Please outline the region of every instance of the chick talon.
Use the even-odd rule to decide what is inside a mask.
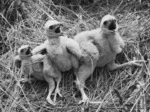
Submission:
[[[62,97],[62,95],[59,91],[58,95],[61,97]]]
[[[81,104],[88,105],[90,101],[88,100],[90,99],[85,99],[87,100],[82,100],[78,102],[79,106]]]
[[[60,89],[58,89],[56,90],[56,94],[58,94],[61,98],[62,96],[61,92],[60,94]]]
[[[88,104],[90,101],[88,97],[84,97],[81,101],[78,102],[78,104],[82,104],[83,102],[84,105],[88,105]]]
[[[56,102],[53,101],[49,98],[47,98],[48,103],[54,106],[56,105]]]
[[[136,60],[135,63],[145,63],[145,60]]]
[[[134,60],[132,61],[131,61],[130,65],[134,65],[140,67],[142,67],[142,63],[146,62],[142,60]]]
[[[62,96],[62,94],[61,94],[59,89],[56,89],[54,95],[54,101],[56,101],[57,93],[61,98]]]

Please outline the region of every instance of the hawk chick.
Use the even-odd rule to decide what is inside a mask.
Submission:
[[[55,87],[55,83],[53,78],[53,74],[55,70],[51,65],[51,62],[47,59],[49,58],[45,56],[47,55],[38,54],[34,55],[32,55],[30,46],[28,45],[22,45],[18,50],[18,55],[14,58],[14,62],[17,67],[20,67],[16,65],[18,65],[18,63],[21,63],[21,69],[22,73],[28,74],[34,76],[36,79],[41,80],[46,80],[48,82],[49,88],[49,92],[47,98],[46,98],[49,103],[53,105],[57,104],[51,99],[51,95]]]
[[[67,71],[73,68],[75,71],[78,68],[79,64],[78,59],[80,59],[81,55],[81,51],[78,43],[72,39],[67,37],[68,36],[64,36],[61,30],[62,23],[59,22],[55,20],[48,20],[45,24],[44,28],[45,30],[45,35],[47,36],[47,40],[42,44],[38,46],[32,51],[33,55],[39,53],[37,52],[41,52],[41,50],[46,49],[47,51],[47,57],[48,57],[51,62],[52,60],[52,66],[57,69],[55,71],[56,74],[54,75],[59,76],[56,78],[55,79],[57,83],[55,93],[55,97],[58,92],[59,94],[59,86],[62,76],[61,77],[61,72]],[[55,98],[54,102],[56,100],[56,96]]]
[[[95,67],[101,67],[108,66],[106,67],[110,70],[113,70],[118,69],[122,67],[136,65],[136,66],[140,66],[139,62],[143,62],[142,60],[138,60],[130,61],[126,63],[122,64],[119,65],[115,63],[116,55],[121,52],[124,47],[125,44],[123,40],[118,32],[118,26],[117,21],[115,17],[111,15],[107,15],[103,17],[101,21],[100,28],[95,29],[90,31],[85,31],[78,34],[74,37],[74,41],[75,39],[79,44],[81,46],[82,54],[84,54],[84,56],[82,58],[83,62],[79,68],[77,74],[77,79],[76,83],[80,91],[82,96],[82,100],[78,103],[84,102],[88,102],[89,100],[84,90],[85,84],[86,79],[92,74]]]

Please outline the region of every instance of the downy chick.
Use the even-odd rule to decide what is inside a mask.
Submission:
[[[52,60],[52,66],[58,70],[54,71],[57,73],[54,75],[59,76],[55,78],[57,86],[56,84],[56,87],[54,101],[56,100],[56,96],[58,92],[60,95],[59,85],[62,77],[61,72],[67,71],[73,68],[75,71],[78,68],[79,64],[78,59],[80,59],[81,55],[81,51],[78,43],[72,39],[67,37],[68,36],[64,36],[60,28],[62,25],[63,24],[55,20],[48,20],[45,24],[44,28],[45,30],[45,35],[47,36],[47,40],[42,44],[38,46],[32,51],[33,55],[38,53],[39,52],[43,49],[46,49],[47,51],[47,57],[48,57],[51,62]]]
[[[102,67],[107,66],[108,70],[115,70],[123,67],[135,65],[136,66],[141,66],[139,63],[143,62],[143,60],[138,60],[130,61],[126,63],[122,64],[117,64],[115,63],[116,55],[121,52],[125,45],[125,44],[118,31],[118,26],[117,21],[115,17],[111,15],[105,15],[102,19],[101,21],[100,28],[95,29],[90,31],[85,31],[78,34],[74,37],[74,41],[75,39],[79,44],[81,46],[82,54],[85,54],[82,59],[83,59],[84,63],[80,66],[76,75],[77,77],[76,83],[80,91],[82,96],[82,100],[78,103],[86,102],[84,103],[89,102],[89,99],[85,93],[84,88],[86,79],[92,74],[95,67]]]
[[[51,62],[49,61],[47,56],[45,55],[40,54],[32,55],[30,46],[28,45],[22,45],[18,50],[18,55],[14,58],[14,62],[16,66],[21,68],[22,73],[34,76],[36,79],[41,80],[45,80],[47,81],[49,86],[49,90],[47,98],[46,98],[49,103],[53,105],[57,104],[51,99],[51,95],[55,87],[55,83],[53,77],[53,72],[55,71],[53,67],[51,66]],[[21,64],[20,65],[20,66],[17,65]]]

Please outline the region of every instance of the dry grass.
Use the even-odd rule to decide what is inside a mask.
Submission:
[[[64,23],[64,29],[65,33],[71,37],[80,32],[86,30],[90,30],[99,27],[100,20],[102,16],[109,13],[113,14],[117,17],[120,26],[119,31],[126,43],[127,44],[124,50],[121,54],[117,56],[117,62],[120,63],[135,59],[141,59],[149,53],[150,45],[150,39],[149,41],[150,33],[150,13],[148,0],[141,0],[137,1],[137,2],[133,0],[127,1],[122,0],[122,1],[117,0],[117,1],[111,4],[111,0],[104,1],[100,0],[94,0],[95,2],[91,4],[85,6],[85,5],[80,6],[79,8],[75,7],[68,8],[66,4],[61,4],[57,5],[49,0],[31,0],[27,2],[24,0],[22,6],[27,15],[26,19],[21,19],[18,12],[19,21],[12,25],[11,26],[9,22],[9,27],[6,32],[2,33],[3,31],[3,26],[1,29],[1,35],[6,37],[5,43],[9,50],[5,53],[0,56],[0,111],[3,112],[70,112],[140,112],[146,112],[150,107],[150,100],[149,80],[150,76],[149,70],[149,66],[145,64],[144,66],[140,68],[134,67],[123,69],[117,71],[111,72],[104,68],[95,70],[93,77],[88,79],[86,83],[87,88],[86,92],[93,103],[86,106],[77,104],[80,98],[73,82],[74,78],[72,72],[68,72],[63,74],[63,79],[61,83],[61,92],[65,98],[57,98],[57,106],[52,106],[46,102],[46,98],[48,91],[48,86],[46,82],[34,81],[30,83],[24,82],[26,77],[20,75],[20,71],[14,67],[13,63],[13,58],[16,54],[16,51],[20,45],[24,44],[28,44],[34,47],[40,44],[46,39],[43,35],[43,25],[47,19],[51,18],[56,19]],[[3,13],[0,13],[3,20],[8,23],[6,18]]]

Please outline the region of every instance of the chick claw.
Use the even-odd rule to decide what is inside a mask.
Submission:
[[[49,104],[53,105],[54,106],[57,104],[49,98],[46,98]]]
[[[140,63],[144,63],[146,61],[142,60],[132,60],[134,61],[130,61],[129,64],[130,66],[134,65],[135,66],[142,67],[142,64],[138,64]]]
[[[88,97],[86,95],[85,98],[84,96],[82,100],[78,102],[78,104],[82,104],[83,102],[84,105],[88,105],[90,101]]]
[[[62,96],[62,94],[61,94],[59,89],[57,88],[56,88],[54,96],[54,101],[56,101],[57,93],[61,98]]]

